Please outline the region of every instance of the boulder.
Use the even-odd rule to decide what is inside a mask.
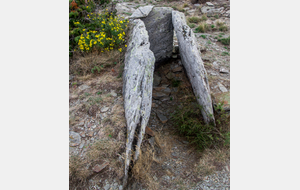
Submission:
[[[123,184],[124,188],[127,183],[129,166],[132,150],[132,144],[137,126],[139,133],[134,160],[137,160],[139,153],[139,149],[145,132],[145,128],[148,122],[150,116],[152,101],[152,92],[153,76],[155,60],[153,52],[149,49],[150,47],[148,33],[144,24],[140,19],[130,20],[130,26],[128,47],[125,56],[125,65],[123,75],[123,91],[125,114],[127,125],[127,140],[126,144],[125,167],[125,174]]]
[[[200,56],[200,52],[198,49],[197,41],[193,32],[190,27],[186,24],[186,20],[184,14],[180,12],[176,11],[172,11],[172,18],[175,32],[178,40],[182,63],[185,68],[187,75],[190,81],[195,95],[198,102],[202,107],[201,112],[206,123],[211,123],[215,124],[215,121],[213,113],[212,100],[211,101],[210,90],[207,75],[207,73],[204,67],[203,62]]]
[[[168,59],[172,57],[173,43],[173,34],[172,15],[172,11],[173,9],[169,7],[154,7],[147,17],[142,18],[140,19],[144,22],[149,35],[150,47],[150,49],[154,54],[156,62],[155,66],[157,67],[158,66],[163,62]]]
[[[140,7],[133,12],[133,14],[128,18],[133,19],[142,18],[148,16],[149,14],[152,10],[154,6],[143,6],[145,7]]]
[[[220,14],[224,9],[224,7],[219,8],[215,8],[210,6],[204,6],[201,8],[201,12],[204,14],[207,14],[207,16],[212,16]]]

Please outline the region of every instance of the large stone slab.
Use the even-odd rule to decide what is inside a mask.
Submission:
[[[150,49],[154,54],[156,62],[155,66],[157,67],[158,66],[163,62],[168,59],[172,57],[173,43],[173,34],[172,15],[172,11],[173,9],[169,7],[156,7],[152,9],[152,10],[148,15],[148,16],[140,19],[144,22],[149,35],[150,47]]]
[[[148,16],[149,14],[152,10],[154,6],[143,6],[145,7],[140,7],[133,12],[133,14],[128,18],[133,19],[142,18]]]
[[[125,168],[125,174],[123,184],[125,188],[127,183],[129,164],[131,160],[132,149],[132,145],[134,137],[135,132],[137,127],[139,128],[139,135],[137,144],[137,148],[134,159],[137,160],[139,153],[138,149],[140,146],[145,132],[145,128],[148,122],[150,116],[152,101],[152,92],[153,76],[155,60],[153,52],[149,49],[150,47],[148,33],[144,24],[140,19],[130,20],[130,26],[129,39],[127,51],[125,55],[125,64],[123,76],[123,94],[124,100],[125,116],[127,124],[127,140],[126,145]]]
[[[198,49],[197,41],[193,32],[189,26],[187,26],[185,17],[183,13],[176,11],[172,11],[172,17],[174,28],[178,41],[181,58],[183,65],[185,68],[188,77],[190,81],[195,95],[198,102],[202,107],[201,112],[206,123],[214,123],[215,125],[215,120],[213,114],[212,99],[211,101],[210,90],[207,75],[207,73],[204,67],[203,62],[200,56],[200,52]]]

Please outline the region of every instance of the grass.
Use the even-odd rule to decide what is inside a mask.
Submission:
[[[217,40],[219,41],[223,44],[226,45],[230,45],[230,35],[228,38],[224,38]]]
[[[189,6],[186,2],[183,6],[184,8],[189,7]]]
[[[188,22],[191,23],[197,23],[201,21],[202,20],[198,17],[190,17],[189,19],[188,17]]]
[[[229,28],[225,25],[223,25],[219,27],[219,31],[227,31],[228,29]]]
[[[201,38],[206,39],[206,35],[200,35],[200,37],[203,37]]]
[[[197,33],[202,33],[206,32],[209,28],[207,24],[205,23],[200,23],[198,27],[196,28],[194,32]]]
[[[77,53],[79,54],[74,53],[73,63],[70,66],[70,72],[80,76],[84,76],[89,74],[93,74],[100,73],[107,68],[113,66],[115,62],[119,62],[124,53],[125,52],[121,53],[117,50],[112,50],[114,51],[106,51],[100,54],[100,55],[96,52],[90,53],[84,56],[84,58],[81,54]]]
[[[222,54],[220,55],[224,56],[229,55],[227,56],[231,55],[227,52],[222,52]]]
[[[202,15],[201,19],[202,21],[206,21],[208,19],[206,15]]]
[[[175,111],[172,115],[172,120],[174,123],[179,134],[185,136],[190,143],[196,145],[197,148],[202,151],[208,148],[222,148],[226,147],[225,145],[226,139],[226,135],[229,131],[229,123],[230,119],[228,115],[226,114],[224,110],[215,108],[214,114],[216,122],[216,126],[205,124],[201,112],[201,107],[195,101],[195,97],[189,99],[183,104],[175,110]],[[195,104],[191,104],[191,102],[195,102]],[[227,139],[228,142],[228,136]]]
[[[209,40],[208,39],[207,44],[211,44],[211,41]]]
[[[196,25],[193,23],[188,23],[188,25],[190,28],[194,28]]]

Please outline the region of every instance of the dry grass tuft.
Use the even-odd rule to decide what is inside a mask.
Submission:
[[[91,173],[86,166],[86,160],[82,160],[79,156],[71,156],[69,159],[69,182],[70,186],[83,185],[87,182],[86,181],[87,178]]]
[[[75,55],[73,63],[70,65],[70,69],[71,73],[72,73],[83,76],[88,74],[95,73],[99,73],[107,67],[111,66],[116,62],[118,63],[121,58],[121,53],[116,50],[113,51],[105,52],[99,54],[96,52],[90,53],[84,56],[79,55]]]
[[[154,180],[150,172],[151,172],[151,166],[153,162],[155,159],[155,153],[153,149],[148,145],[147,144],[145,148],[144,146],[144,151],[140,153],[139,158],[132,169],[132,177],[133,175],[135,179],[146,184],[147,185],[149,189],[158,189],[159,183]]]
[[[229,161],[230,157],[230,153],[229,149],[223,148],[225,149],[206,149],[203,153],[202,157],[200,158],[199,163],[200,164],[196,165],[195,172],[202,176],[203,177],[211,174],[218,169],[218,167],[224,164]]]

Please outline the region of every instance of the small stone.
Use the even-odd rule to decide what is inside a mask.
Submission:
[[[102,107],[101,110],[102,113],[107,112],[109,109],[109,107]]]
[[[228,92],[228,91],[224,85],[222,85],[219,81],[218,83],[219,89],[223,92]]]
[[[81,91],[82,91],[89,88],[91,87],[85,84],[82,85],[78,87]]]
[[[75,99],[79,98],[78,97],[78,95],[73,94],[69,96],[69,98],[70,100]]]
[[[206,2],[207,5],[209,6],[213,6],[215,5],[210,2]]]
[[[166,76],[168,79],[173,79],[175,77],[174,73],[169,72]]]
[[[199,4],[194,4],[195,7],[199,7],[201,5]]]
[[[94,129],[98,126],[94,125],[90,128]]]
[[[187,141],[181,141],[185,144],[189,144],[189,142]]]
[[[158,86],[159,85],[161,81],[161,77],[156,74],[154,74],[153,77],[153,84],[154,86]]]
[[[159,113],[157,113],[157,115],[159,119],[162,123],[166,123],[168,121],[167,117],[166,117],[163,115]]]
[[[111,94],[113,97],[117,97],[117,93],[115,93],[112,89]]]
[[[70,131],[69,134],[69,145],[73,147],[73,146],[77,146],[79,145],[81,141],[81,137],[80,134],[73,131]]]
[[[220,68],[220,73],[230,74],[229,73],[229,71],[228,70],[224,68]]]
[[[155,140],[154,136],[153,138],[152,136],[149,140],[150,145],[153,146],[154,146]]]
[[[91,130],[89,130],[86,135],[90,137],[93,137],[93,131]]]
[[[169,96],[168,95],[168,94],[160,92],[153,92],[152,97],[157,100],[163,97]]]
[[[173,48],[173,52],[174,54],[178,54],[179,52],[179,46],[178,45],[174,45]]]
[[[100,165],[98,164],[94,166],[92,170],[97,173],[104,169],[109,163],[108,162],[104,162],[104,163]]]
[[[84,132],[82,132],[84,131],[80,132],[80,136],[84,138],[85,137],[86,137]]]
[[[79,149],[82,149],[85,143],[85,141],[83,139],[79,147]]]
[[[173,54],[172,57],[173,58],[175,59],[179,56],[177,54]]]
[[[174,72],[178,72],[182,71],[183,67],[179,66],[180,67],[173,68],[172,71]]]
[[[153,108],[158,107],[155,103],[154,103],[152,103],[152,107],[155,107]]]
[[[154,132],[150,129],[152,128],[149,128],[147,125],[145,129],[146,134],[147,134],[153,137],[155,136]]]

